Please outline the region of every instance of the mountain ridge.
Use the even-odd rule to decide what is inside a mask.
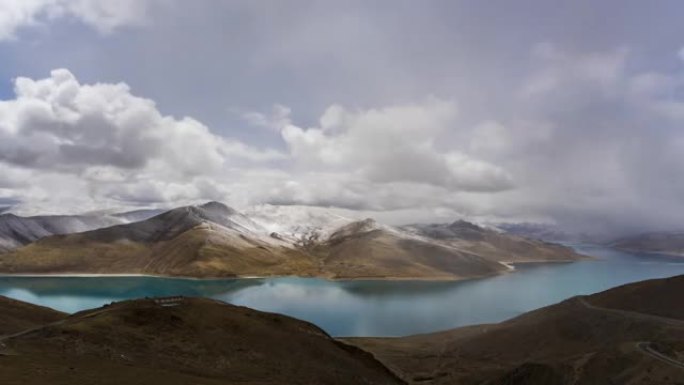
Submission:
[[[0,253],[7,252],[48,236],[74,233],[103,228],[119,224],[126,224],[136,220],[145,219],[155,214],[158,210],[135,210],[137,211],[108,215],[43,215],[23,217],[10,213],[0,214]]]
[[[209,202],[201,205],[178,207],[140,221],[69,234],[61,234],[45,237],[0,256],[0,272],[31,274],[70,273],[119,274],[142,274],[198,277],[196,278],[282,275],[315,276],[340,279],[367,278],[394,279],[462,279],[488,276],[511,271],[506,262],[547,261],[572,261],[584,258],[562,246],[507,236],[466,222],[454,222],[470,232],[468,236],[454,230],[454,225],[430,225],[432,230],[446,226],[451,232],[438,235],[422,226],[394,227],[381,224],[370,218],[360,220],[340,216],[321,209],[261,208],[244,214],[219,202]],[[506,247],[521,253],[529,252],[527,258],[510,254]]]
[[[667,232],[654,232],[639,234],[633,236],[623,237],[608,243],[611,247],[622,250],[636,252],[655,253],[680,257],[684,257],[684,231],[669,231]]]

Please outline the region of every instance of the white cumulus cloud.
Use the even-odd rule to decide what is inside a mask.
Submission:
[[[336,170],[343,173],[356,174],[369,182],[382,183],[404,182],[425,184],[444,187],[456,191],[494,192],[507,190],[513,187],[512,177],[502,168],[452,149],[440,149],[437,142],[441,135],[451,128],[458,111],[455,103],[431,98],[426,103],[394,106],[376,109],[349,111],[338,105],[329,107],[320,119],[320,127],[302,128],[288,122],[282,128],[282,136],[289,148],[295,161],[303,168],[312,169]]]
[[[216,196],[220,188],[211,186],[217,184],[226,169],[256,162],[266,162],[283,158],[282,154],[274,150],[258,150],[241,142],[213,134],[205,125],[190,117],[178,118],[161,114],[153,101],[133,95],[127,84],[81,84],[69,70],[59,69],[51,72],[50,77],[38,80],[22,77],[15,79],[15,99],[0,101],[0,165],[8,169],[5,175],[21,175],[18,170],[30,170],[33,180],[26,198],[50,196],[38,190],[51,188],[40,181],[57,179],[60,174],[65,182],[76,178],[84,188],[79,194],[93,199],[104,198],[132,201],[168,201]]]
[[[20,28],[35,26],[45,22],[63,18],[74,18],[102,33],[109,33],[118,28],[129,25],[142,25],[146,19],[151,0],[122,0],[112,1],[90,0],[0,0],[0,41],[15,38],[17,32]]]

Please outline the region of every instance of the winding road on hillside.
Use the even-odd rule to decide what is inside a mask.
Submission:
[[[684,369],[684,363],[674,359],[659,352],[653,349],[650,342],[638,342],[637,346],[642,352],[648,355],[661,361],[680,368]]]
[[[69,317],[64,318],[64,319],[54,322],[42,325],[11,334],[5,335],[0,336],[0,356],[5,355],[15,355],[15,353],[6,350],[7,348],[4,342],[9,339],[17,337],[28,334],[33,332],[47,327],[58,326],[63,324],[71,318]],[[102,309],[94,311],[84,316],[86,317],[92,317],[106,312],[110,310],[110,308],[102,308]]]
[[[585,297],[578,297],[578,302],[589,309],[610,313],[626,317],[637,318],[650,321],[663,322],[671,325],[680,326],[684,326],[684,320],[682,320],[654,315],[625,310],[606,308],[593,305],[588,302]],[[684,363],[666,355],[652,348],[652,342],[647,341],[637,342],[636,345],[637,349],[644,354],[663,362],[679,368],[684,369]]]
[[[15,353],[6,350],[7,348],[4,342],[9,339],[25,335],[44,328],[61,325],[71,319],[68,315],[67,317],[58,321],[42,325],[11,334],[0,336],[0,356],[7,355],[14,355]],[[152,300],[158,305],[162,307],[167,307],[178,306],[183,302],[184,298],[179,296],[174,297],[167,297],[153,298]],[[82,315],[82,318],[90,318],[107,312],[111,310],[111,307],[105,307]]]

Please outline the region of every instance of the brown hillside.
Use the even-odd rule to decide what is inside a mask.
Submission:
[[[488,276],[508,272],[509,268],[499,262],[570,261],[585,258],[568,248],[501,234],[462,221],[449,225],[431,225],[409,230],[380,225],[371,220],[353,221],[335,227],[310,229],[298,234],[279,234],[266,229],[270,225],[260,225],[249,217],[220,203],[212,202],[199,206],[179,207],[143,221],[78,233],[46,237],[0,256],[0,272],[12,274],[69,274],[79,273],[102,274],[141,274],[196,277],[277,276],[288,275],[336,278],[411,279],[464,279]]]
[[[184,298],[164,306],[152,300],[129,301],[75,314],[63,321],[3,341],[17,354],[0,359],[0,382],[4,384],[20,383],[29,384],[84,384],[177,383],[200,384],[235,383],[246,384],[397,384],[402,383],[367,353],[336,341],[314,325],[285,316],[261,312],[206,299]]]
[[[372,352],[388,366],[415,384],[556,384],[560,385],[619,384],[670,385],[684,383],[684,321],[662,318],[661,314],[673,315],[666,308],[673,305],[681,310],[683,303],[655,302],[647,308],[640,299],[644,295],[669,293],[668,298],[674,298],[682,293],[678,289],[684,281],[684,276],[665,280],[649,281],[621,287],[588,297],[577,297],[558,304],[537,310],[499,324],[474,326],[437,333],[400,338],[357,338],[348,341]],[[648,349],[658,350],[676,363],[669,363],[649,353]]]
[[[34,305],[2,296],[0,296],[0,336],[14,333],[39,326],[49,323],[54,322],[66,317],[67,315],[49,308]]]
[[[412,238],[402,237],[390,231],[382,229],[368,229],[353,223],[347,228],[343,228],[331,237],[329,241],[313,249],[314,253],[320,256],[326,272],[337,278],[372,277],[389,277],[398,278],[427,277],[447,279],[453,279],[488,276],[507,271],[506,267],[498,263],[486,260],[475,254]]]

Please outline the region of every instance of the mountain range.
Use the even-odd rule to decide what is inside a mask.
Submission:
[[[648,233],[625,237],[615,240],[610,243],[611,247],[627,251],[654,253],[676,256],[684,256],[684,231],[677,232],[664,232]]]
[[[656,231],[614,233],[607,231],[603,233],[584,233],[567,231],[555,225],[538,223],[497,223],[495,227],[509,234],[527,238],[551,242],[574,243],[580,243],[600,245],[628,252],[634,252],[653,253],[674,256],[684,256],[684,230]]]
[[[8,245],[20,245],[0,255],[0,273],[11,274],[143,274],[168,276],[219,277],[294,275],[333,278],[460,279],[488,276],[511,271],[510,263],[539,262],[566,262],[585,258],[567,247],[511,235],[463,221],[446,224],[420,225],[394,227],[381,224],[371,219],[346,218],[325,209],[299,206],[256,206],[242,213],[219,202],[210,202],[202,205],[179,207],[156,215],[152,212],[137,213],[136,220],[131,222],[130,215],[109,215],[101,217],[8,217],[3,235]]]
[[[137,210],[129,212],[107,215],[54,215],[23,217],[10,213],[0,214],[0,252],[6,252],[20,247],[42,238],[54,235],[81,232],[121,224],[129,223],[146,219],[161,212],[157,210]]]
[[[494,223],[493,226],[509,234],[523,237],[551,242],[574,243],[599,244],[605,244],[616,237],[608,230],[603,232],[593,231],[589,232],[585,232],[574,230],[569,230],[556,224],[527,222],[521,222],[517,223]]]

